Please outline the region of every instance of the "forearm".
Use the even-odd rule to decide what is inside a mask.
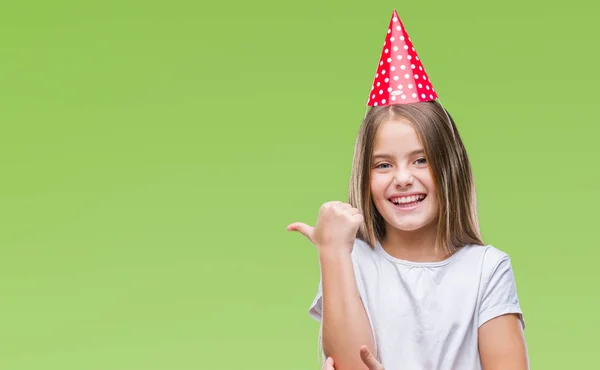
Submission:
[[[323,298],[323,348],[326,355],[334,358],[336,365],[336,370],[342,370],[367,369],[360,357],[359,352],[361,345],[367,345],[372,352],[376,354],[373,336],[366,312],[358,292],[352,260],[350,254],[346,253],[334,253],[320,255],[321,266]]]

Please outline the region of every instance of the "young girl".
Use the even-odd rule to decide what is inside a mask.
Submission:
[[[292,223],[287,230],[300,232],[317,246],[320,261],[321,278],[316,298],[310,308],[309,314],[321,323],[320,338],[323,354],[335,361],[336,370],[366,369],[359,351],[371,351],[382,366],[389,370],[464,369],[527,369],[529,363],[523,332],[524,324],[509,255],[481,240],[477,216],[475,188],[469,160],[453,119],[441,105],[398,15],[394,10],[369,100],[370,109],[360,128],[356,144],[352,169],[348,203],[333,201],[322,205],[314,228],[303,223]]]

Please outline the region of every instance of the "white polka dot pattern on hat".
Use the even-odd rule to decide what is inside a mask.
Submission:
[[[409,36],[395,9],[390,21],[375,77],[371,89],[374,93],[369,95],[367,106],[384,106],[390,104],[403,104],[435,100],[438,98],[422,63]],[[402,91],[402,86],[399,81],[410,89]]]

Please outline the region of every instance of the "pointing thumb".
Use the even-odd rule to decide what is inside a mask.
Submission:
[[[306,237],[313,243],[314,243],[313,238],[313,234],[314,228],[304,223],[298,222],[289,225],[287,228],[288,231],[296,231],[300,233]]]

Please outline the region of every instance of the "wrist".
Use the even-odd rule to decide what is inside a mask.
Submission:
[[[349,247],[340,245],[321,245],[317,248],[319,252],[319,258],[322,263],[333,262],[340,262],[351,258],[352,248],[353,247]]]

